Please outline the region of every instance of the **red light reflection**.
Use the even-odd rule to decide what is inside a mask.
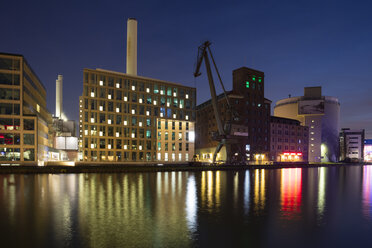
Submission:
[[[281,211],[284,218],[289,219],[296,219],[301,211],[302,196],[301,194],[302,188],[302,168],[295,168],[293,169],[282,169],[281,172]]]

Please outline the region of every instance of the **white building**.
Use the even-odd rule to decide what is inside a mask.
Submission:
[[[348,128],[343,128],[340,133],[340,161],[356,161],[354,162],[363,161],[364,159],[364,129],[360,130],[351,130]]]

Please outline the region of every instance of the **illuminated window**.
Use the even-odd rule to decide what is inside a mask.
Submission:
[[[249,88],[250,86],[250,85],[249,81],[246,81],[246,88]]]
[[[252,80],[255,81],[256,79],[255,75],[254,77],[253,75]]]

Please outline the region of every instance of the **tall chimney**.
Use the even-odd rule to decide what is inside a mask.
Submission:
[[[58,79],[56,81],[56,117],[61,118],[62,118],[63,109],[62,104],[63,96],[62,92],[63,86],[63,77],[62,75],[58,75]]]
[[[134,18],[129,18],[127,22],[127,52],[126,69],[126,73],[129,74],[133,75],[137,75],[137,20]]]

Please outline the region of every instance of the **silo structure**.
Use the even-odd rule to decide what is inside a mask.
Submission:
[[[126,73],[132,75],[137,75],[137,20],[134,18],[129,18],[127,22],[127,48],[126,69]]]
[[[340,115],[340,104],[337,98],[328,96],[321,96],[321,87],[305,87],[304,92],[304,96],[298,97],[292,97],[280,100],[276,104],[274,108],[274,116],[295,119],[300,121],[302,125],[309,127],[309,144],[308,148],[309,154],[309,162],[334,162],[338,161],[339,155],[339,138],[338,138],[340,127],[339,123]]]
[[[328,96],[324,96],[324,100],[325,104],[324,109],[324,114],[322,117],[322,156],[329,159],[323,161],[327,162],[330,161],[334,162],[338,161],[339,155],[339,136],[340,126],[339,122],[340,118],[340,105],[337,98]]]

